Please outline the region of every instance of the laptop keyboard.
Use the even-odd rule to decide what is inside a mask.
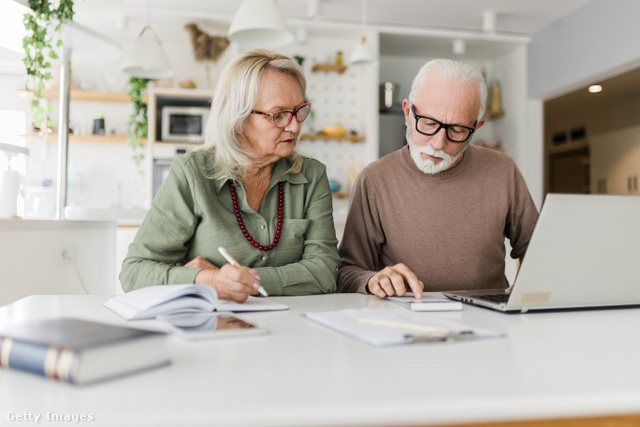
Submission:
[[[509,297],[509,294],[501,294],[497,295],[480,295],[472,296],[472,298],[474,298],[486,300],[496,303],[506,303]]]

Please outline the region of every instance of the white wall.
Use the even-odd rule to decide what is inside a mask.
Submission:
[[[500,83],[502,105],[506,116],[494,119],[494,131],[500,137],[502,146],[509,155],[514,159],[522,170],[525,163],[525,153],[523,149],[526,139],[527,130],[526,125],[526,46],[522,45],[511,52],[493,61],[491,79],[495,79]]]
[[[593,81],[637,67],[640,63],[640,26],[637,21],[640,16],[640,2],[636,0],[594,0],[575,12],[534,35],[528,51],[528,97],[534,98],[548,99],[584,85]]]

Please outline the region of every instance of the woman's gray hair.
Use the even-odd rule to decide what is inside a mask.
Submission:
[[[413,103],[416,96],[428,75],[433,72],[445,78],[453,80],[460,83],[477,83],[480,99],[480,106],[477,121],[483,118],[486,105],[487,93],[487,87],[486,82],[481,72],[476,68],[464,63],[456,61],[444,59],[435,59],[426,63],[420,70],[414,79],[409,97],[409,101]]]
[[[210,115],[205,135],[204,150],[215,149],[215,156],[214,167],[219,170],[212,178],[227,177],[240,180],[244,180],[245,175],[253,160],[254,154],[243,146],[239,138],[245,122],[258,99],[259,91],[263,76],[268,69],[292,75],[299,84],[304,98],[306,88],[306,81],[301,68],[296,62],[289,57],[262,49],[254,49],[243,53],[228,64],[223,71],[218,83],[212,102]],[[291,164],[289,172],[300,172],[302,162],[296,150],[288,158]]]

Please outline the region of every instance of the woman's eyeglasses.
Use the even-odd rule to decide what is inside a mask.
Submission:
[[[310,115],[311,104],[305,101],[301,106],[297,108],[293,111],[283,111],[276,113],[267,113],[255,110],[250,111],[253,114],[259,114],[264,116],[270,118],[274,125],[279,128],[286,128],[291,122],[294,116],[299,123],[301,123]]]

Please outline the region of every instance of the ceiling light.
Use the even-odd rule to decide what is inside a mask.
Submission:
[[[602,91],[602,86],[598,84],[593,85],[589,86],[588,91],[591,93],[597,93]]]
[[[483,12],[483,31],[486,33],[496,33],[497,29],[496,22],[497,24],[497,13],[492,10],[488,10]]]
[[[144,28],[136,40],[132,49],[123,64],[122,71],[134,77],[152,79],[159,79],[172,77],[173,73],[166,56],[162,48],[161,43],[154,31],[147,24]]]
[[[245,45],[276,46],[288,44],[294,40],[294,36],[286,23],[284,16],[278,7],[275,0],[244,0],[238,9],[230,25],[227,36],[230,41]]]
[[[372,47],[368,42],[364,34],[365,33],[366,19],[366,0],[362,0],[361,17],[361,38],[351,55],[350,60],[350,65],[366,65],[375,62],[376,57]]]
[[[466,45],[464,40],[462,39],[455,39],[453,42],[453,53],[457,55],[461,55],[465,53],[466,51]]]
[[[365,36],[362,36],[361,41],[357,45],[352,54],[350,58],[350,65],[364,65],[369,64],[375,61],[375,55],[371,46],[367,41]]]
[[[310,18],[317,18],[320,14],[321,4],[321,0],[308,0],[307,7],[307,17]]]

